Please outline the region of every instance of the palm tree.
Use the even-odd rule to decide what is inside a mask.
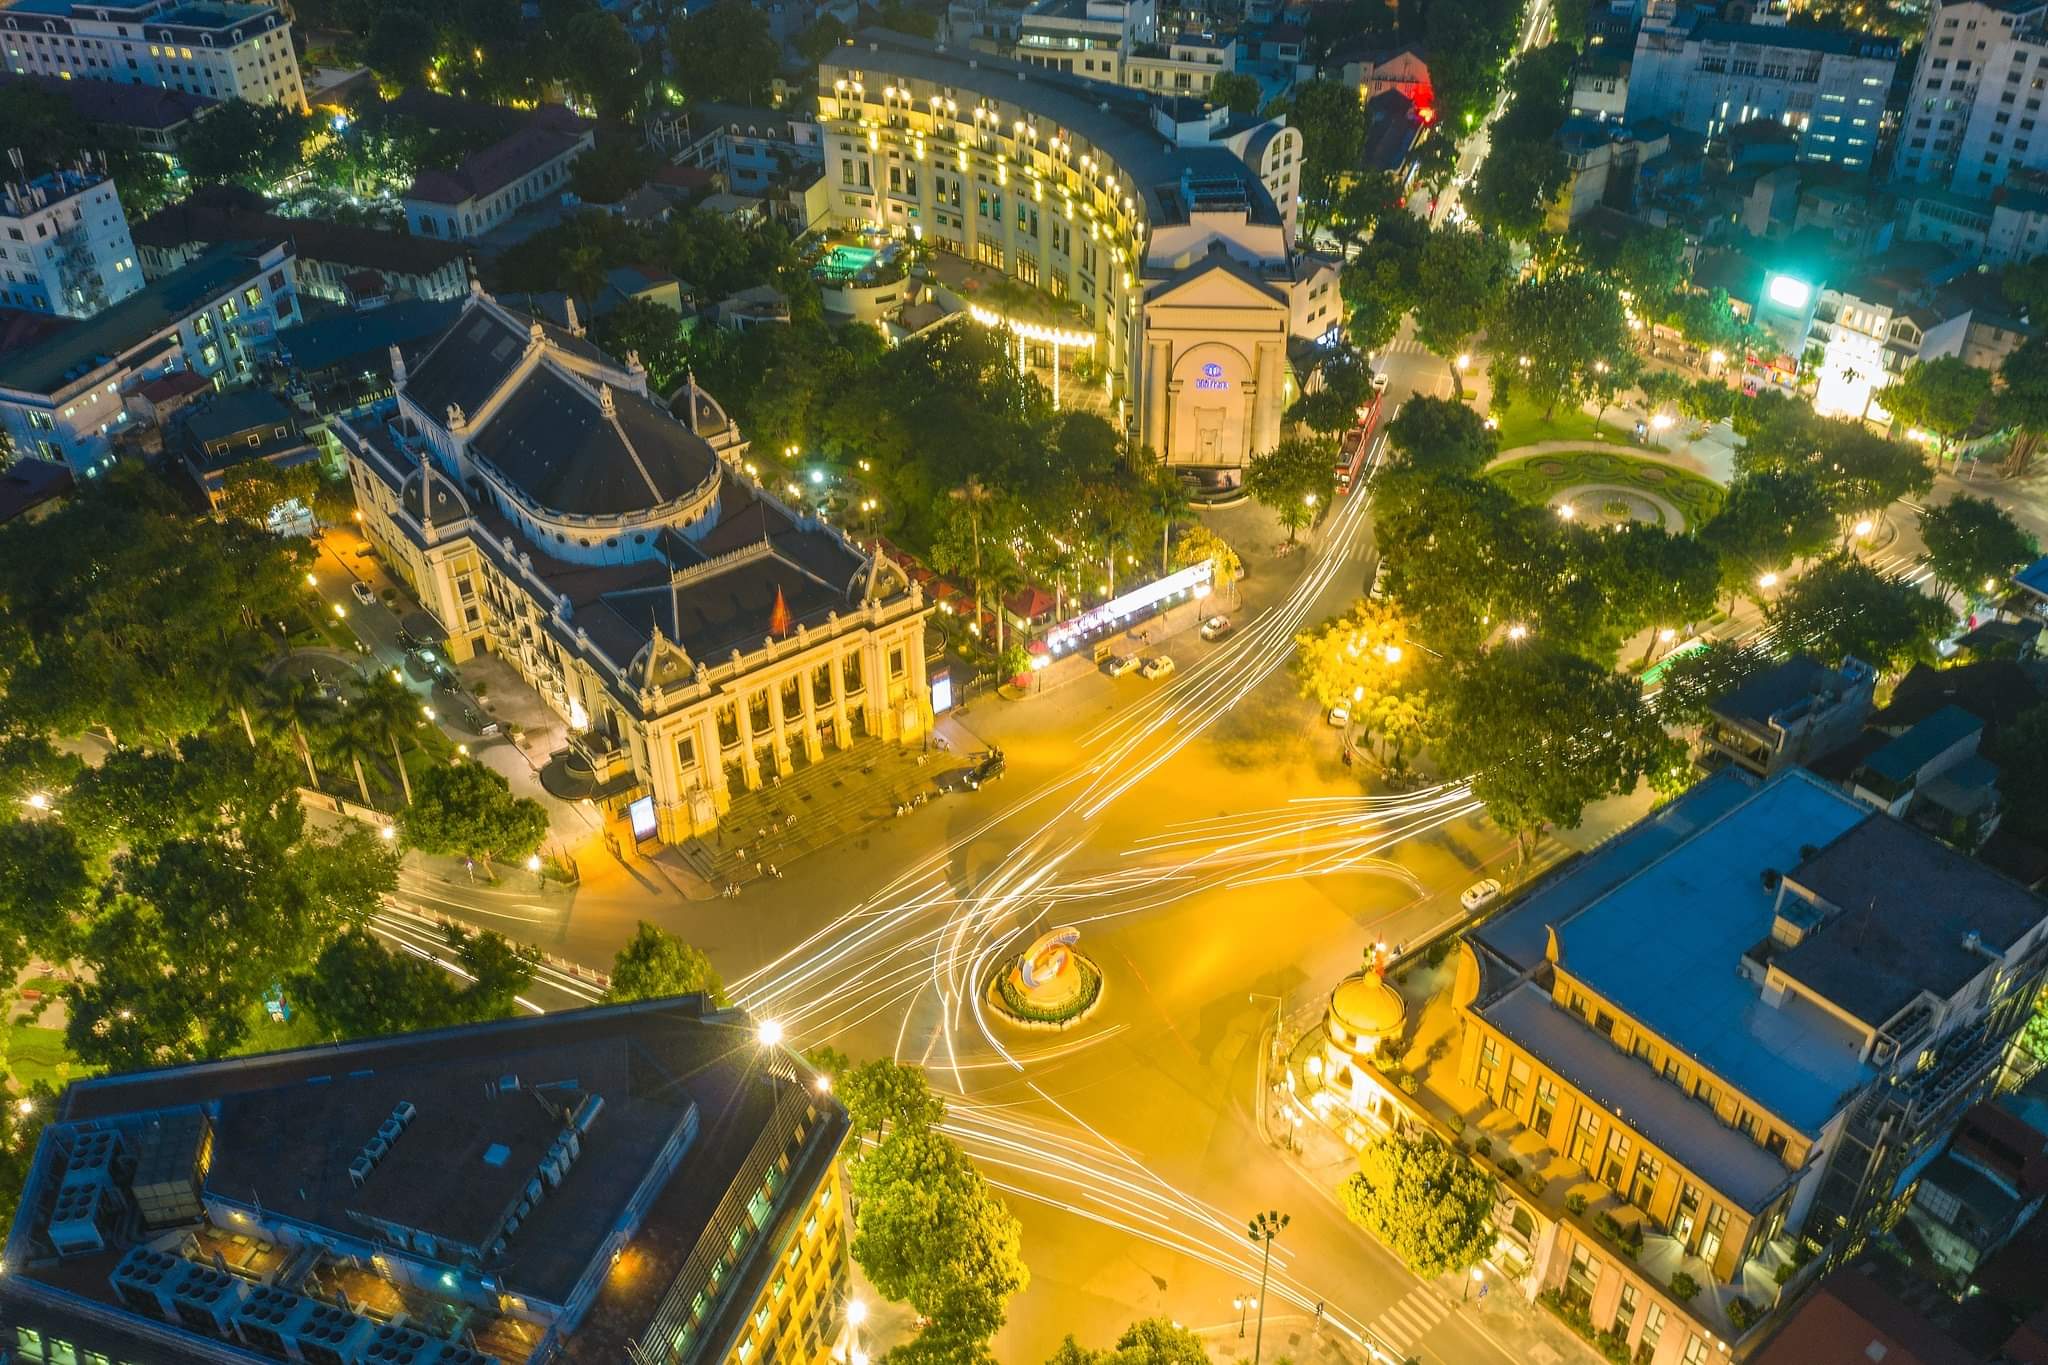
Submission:
[[[412,794],[399,737],[402,729],[418,722],[420,713],[418,700],[392,672],[377,671],[369,676],[353,703],[354,710],[366,721],[382,729],[390,744],[406,805],[412,804]]]
[[[1170,533],[1174,525],[1186,517],[1191,509],[1183,484],[1163,467],[1157,468],[1148,482],[1143,495],[1147,513],[1160,522],[1161,552],[1160,570],[1162,577],[1169,572]]]
[[[999,657],[1004,649],[1007,618],[1006,597],[1029,585],[1029,580],[1013,556],[1006,553],[999,559],[992,559],[986,568],[987,581],[994,608],[996,620],[995,652]]]
[[[248,741],[253,748],[257,742],[250,710],[252,704],[263,707],[263,693],[277,659],[278,650],[258,631],[239,631],[224,638],[221,654],[222,679],[231,704],[238,714]]]
[[[318,778],[307,733],[324,727],[332,708],[323,687],[309,677],[280,675],[270,679],[262,691],[262,707],[282,728],[288,725],[294,734],[296,746],[308,772],[310,786],[318,788]]]
[[[994,501],[994,494],[981,483],[977,477],[971,476],[961,487],[951,490],[949,497],[966,505],[969,513],[974,563],[969,575],[974,581],[976,614],[976,621],[980,619],[983,602],[982,564],[980,530],[982,512]]]
[[[346,761],[352,766],[364,806],[375,806],[367,784],[363,760],[366,755],[373,763],[381,752],[381,738],[377,723],[358,709],[345,705],[327,728],[323,738],[323,749],[326,756],[334,761]]]

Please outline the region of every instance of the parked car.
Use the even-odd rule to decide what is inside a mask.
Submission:
[[[1234,625],[1226,615],[1215,615],[1203,622],[1199,632],[1202,639],[1209,641],[1217,640],[1230,632]]]
[[[1329,709],[1327,717],[1328,723],[1333,727],[1343,728],[1350,723],[1351,715],[1349,705],[1341,703]]]
[[[374,605],[377,599],[375,594],[368,584],[358,580],[351,583],[351,592],[358,602],[365,606]]]
[[[1140,675],[1149,680],[1156,680],[1171,674],[1175,667],[1175,661],[1169,655],[1155,655],[1144,660],[1140,666]]]
[[[1368,595],[1370,600],[1377,601],[1384,599],[1385,592],[1386,562],[1382,559],[1376,568],[1370,587]]]
[[[971,789],[978,791],[983,784],[997,780],[1004,774],[1006,767],[1005,757],[1000,749],[991,749],[977,756],[965,776],[966,785]]]
[[[1137,656],[1112,653],[1105,659],[1102,666],[1105,672],[1114,677],[1120,677],[1140,666]]]
[[[1486,878],[1466,889],[1460,896],[1461,905],[1469,912],[1477,910],[1499,897],[1502,892],[1502,884],[1498,879]]]

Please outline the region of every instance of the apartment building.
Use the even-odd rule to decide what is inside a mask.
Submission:
[[[1126,82],[1125,61],[1137,45],[1153,43],[1158,33],[1154,0],[1035,0],[1021,15],[1014,54],[1017,61],[1055,71],[1118,84]]]
[[[1322,334],[1337,319],[1336,265],[1295,250],[1302,135],[1279,119],[1240,117],[1192,98],[1152,100],[1133,92],[871,29],[820,65],[820,105],[832,228],[919,240],[1041,291],[1074,319],[1054,331],[991,314],[987,321],[1014,327],[1022,344],[1084,351],[1106,377],[1106,404],[1168,463],[1233,483],[1251,455],[1276,445],[1289,386],[1288,341]]]
[[[612,1365],[632,1361],[825,1365],[847,1288],[849,1223],[839,1159],[848,1121],[800,1059],[761,1042],[747,1017],[689,995],[78,1081],[66,1090],[34,1150],[0,1281],[0,1349],[11,1362],[231,1365],[406,1361],[419,1365]]]
[[[1710,138],[1759,119],[1777,123],[1796,134],[1800,158],[1863,170],[1871,168],[1900,51],[1897,42],[1874,35],[1820,27],[1794,26],[1761,7],[1743,20],[1723,18],[1712,9],[1652,0],[1638,32],[1626,82],[1626,116],[1630,121],[1657,118]]]
[[[278,331],[299,320],[293,259],[288,245],[238,243],[219,247],[83,322],[76,323],[27,346],[0,355],[0,416],[19,453],[66,464],[76,476],[95,477],[112,463],[114,439],[133,426],[147,426],[155,420],[152,404],[138,392],[151,381],[176,374],[219,388],[251,379],[260,360],[276,352]]]
[[[515,313],[478,289],[411,366],[392,349],[393,400],[335,421],[366,535],[441,626],[456,661],[486,650],[504,659],[564,719],[590,774],[589,799],[629,823],[635,842],[675,842],[714,830],[736,792],[755,789],[860,738],[915,743],[932,720],[924,647],[925,598],[902,570],[809,513],[785,507],[740,469],[745,442],[714,400],[692,385],[679,401],[685,422],[648,397],[646,374],[632,354],[619,364],[580,333]]]
[[[2048,252],[2048,172],[2027,172],[2014,175],[1989,198],[1957,194],[1939,186],[1927,186],[1901,203],[1900,216],[1908,239],[1939,242],[1965,255],[1999,265],[2020,262]]]
[[[1960,194],[1984,198],[2019,171],[2048,171],[2048,138],[2043,101],[2048,98],[2048,4],[2038,0],[1950,0],[1932,8],[1901,124],[1894,169],[1900,179],[1945,185]]]
[[[1216,76],[1237,71],[1239,47],[1235,36],[1186,31],[1158,42],[1141,43],[1131,49],[1125,63],[1125,82],[1135,88],[1158,94],[1204,96],[1210,91]]]
[[[1530,1217],[1532,1286],[1551,1291],[1650,1365],[1694,1365],[1717,1356],[1777,1297],[1800,1237],[1826,1244],[1859,1229],[1906,1191],[1918,1163],[1939,1151],[1956,1116],[1989,1092],[2048,972],[2048,900],[1796,767],[1764,783],[1734,769],[1717,775],[1599,848],[1548,873],[1462,942],[1452,1001],[1461,1012],[1457,1075],[1498,1148],[1511,1151],[1583,1201]]]
[[[86,0],[15,0],[0,10],[0,40],[5,42],[6,69],[19,74],[91,79],[164,88],[216,100],[239,99],[304,109],[307,105],[286,11],[273,4],[232,3],[227,0],[142,0],[138,3],[92,3]]]
[[[0,185],[0,290],[0,304],[64,317],[87,318],[141,289],[144,282],[116,186],[105,173],[80,166]]]

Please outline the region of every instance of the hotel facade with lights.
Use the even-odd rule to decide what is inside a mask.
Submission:
[[[1292,387],[1289,346],[1326,335],[1341,322],[1336,263],[1295,250],[1302,136],[1282,120],[1238,117],[1191,98],[1150,99],[1140,92],[872,29],[820,63],[820,111],[829,197],[826,230],[916,240],[984,266],[1041,293],[1058,326],[1011,315],[995,304],[971,308],[977,322],[1014,328],[1021,344],[1049,353],[1053,367],[1084,354],[1100,376],[1107,405],[1136,439],[1170,465],[1235,483],[1248,459],[1277,445]]]
[[[673,842],[714,829],[736,791],[754,789],[861,737],[914,742],[931,724],[922,592],[901,569],[808,512],[779,503],[739,465],[745,442],[712,398],[690,382],[679,402],[685,421],[647,398],[645,372],[630,354],[622,366],[581,335],[516,313],[477,289],[448,328],[424,343],[412,361],[393,356],[394,398],[336,421],[366,535],[441,626],[457,662],[486,650],[506,660],[568,724],[589,798],[629,820],[635,840]]]

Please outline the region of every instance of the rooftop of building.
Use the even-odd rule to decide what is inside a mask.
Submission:
[[[563,1359],[615,1365],[648,1327],[655,1308],[693,1257],[716,1209],[764,1137],[786,1139],[823,1119],[827,1141],[806,1144],[804,1161],[836,1147],[844,1116],[817,1101],[784,1054],[763,1051],[745,1018],[684,996],[74,1082],[45,1133],[8,1249],[7,1298],[52,1301],[43,1290],[85,1298],[94,1313],[138,1319],[109,1281],[124,1256],[145,1243],[181,1260],[190,1237],[212,1245],[216,1224],[234,1276],[256,1281],[295,1260],[312,1262],[306,1279],[277,1293],[321,1299],[329,1311],[369,1311],[385,1298],[429,1335],[490,1337],[505,1365],[526,1360],[502,1345],[538,1346],[538,1334],[515,1319],[494,1321],[502,1294],[522,1298],[544,1315],[601,1274],[595,1305],[566,1342]],[[137,1193],[151,1167],[168,1186],[197,1177],[201,1194],[101,1248],[59,1258],[50,1240],[50,1202],[66,1150],[102,1130],[117,1131],[137,1158]],[[330,1254],[263,1257],[249,1251],[289,1240],[265,1230],[286,1223],[320,1231],[335,1248]],[[626,1242],[634,1273],[606,1275],[600,1258],[643,1206],[646,1221]],[[371,1249],[424,1271],[413,1285],[381,1276],[367,1265]],[[211,1359],[207,1338],[143,1316],[138,1320],[189,1339],[192,1359]],[[363,1175],[357,1159],[395,1121],[398,1131]],[[508,1232],[508,1213],[545,1176],[540,1197]],[[384,1226],[409,1230],[409,1249],[376,1235]],[[209,1273],[223,1263],[202,1250],[194,1257]],[[464,1263],[462,1247],[485,1247],[481,1258]],[[137,1359],[164,1359],[161,1345]]]
[[[1924,994],[1948,1001],[1987,969],[1991,955],[2007,952],[2048,915],[2048,901],[1941,841],[1897,821],[1875,814],[1830,840],[1792,862],[1765,865],[1784,868],[1786,878],[1834,910],[1796,945],[1779,951],[1771,959],[1772,968],[1865,1025],[1878,1029]]]
[[[223,242],[257,240],[288,241],[299,259],[374,270],[389,275],[428,275],[465,258],[461,243],[318,219],[288,218],[273,214],[259,196],[249,196],[254,202],[236,202],[204,191],[190,199],[164,208],[130,228],[136,246],[172,249],[195,244],[207,246]]]
[[[558,105],[542,105],[496,143],[472,154],[451,171],[432,169],[420,172],[402,197],[433,204],[452,205],[494,194],[572,149],[589,135],[591,124]],[[448,117],[459,122],[466,118],[462,110],[447,110],[431,105],[421,118]]]
[[[1898,40],[1860,31],[1813,25],[1763,24],[1733,22],[1703,12],[1692,25],[1688,35],[1691,41],[1748,45],[1895,61],[1901,48]]]
[[[1863,767],[1892,783],[1901,783],[1915,776],[1924,767],[1956,744],[1984,730],[1983,720],[1955,705],[1943,705],[1864,758]]]
[[[297,419],[292,409],[273,393],[261,388],[249,387],[222,393],[202,405],[191,408],[180,414],[180,423],[190,440],[201,445],[231,437],[256,428],[297,427]]]
[[[1794,713],[1814,702],[1825,704],[1837,698],[1853,684],[1845,674],[1809,656],[1799,654],[1757,674],[1734,689],[1712,700],[1712,710],[1718,717],[1763,731],[1773,724],[1790,724],[1797,718]]]
[[[0,471],[0,525],[67,495],[75,486],[69,467],[60,463],[31,458],[16,459]]]
[[[310,319],[280,336],[280,350],[300,372],[315,373],[356,361],[368,369],[382,369],[390,346],[399,345],[402,353],[414,353],[422,340],[438,337],[461,312],[461,300],[402,299],[383,307]]]
[[[1681,817],[1678,828],[1654,837],[1661,849],[1618,839],[1579,860],[1574,889],[1589,893],[1583,901],[1561,895],[1521,898],[1497,919],[1544,917],[1536,926],[1556,933],[1559,966],[1626,1014],[1802,1133],[1817,1134],[1846,1097],[1872,1074],[1860,1059],[1862,1035],[1825,1011],[1789,995],[1778,1007],[1763,1002],[1759,985],[1740,970],[1744,955],[1771,935],[1778,893],[1763,874],[1793,867],[1808,849],[1830,844],[1871,817],[1866,807],[1797,768],[1728,804],[1726,788],[1705,799],[1702,810]],[[1918,838],[1887,819],[1884,833]],[[1655,934],[1657,952],[1644,953],[1645,936]],[[1602,868],[1618,857],[1620,876]]]
[[[76,115],[88,122],[163,132],[213,108],[218,101],[195,94],[161,87],[82,78],[67,79],[50,75],[0,75],[0,89],[9,83],[25,84],[67,99]]]
[[[877,28],[862,29],[853,44],[832,50],[821,66],[837,69],[879,71],[997,97],[1085,140],[1139,186],[1151,224],[1182,221],[1179,189],[1184,177],[1241,179],[1254,223],[1280,223],[1280,215],[1260,177],[1227,148],[1213,145],[1184,146],[1164,141],[1152,123],[1151,101],[1141,91],[1066,75]]]
[[[1752,1358],[1755,1365],[1961,1365],[1981,1365],[1981,1356],[1967,1349],[1859,1267],[1835,1272],[1823,1280]]]
[[[54,395],[263,271],[261,256],[278,244],[242,240],[217,246],[193,261],[77,325],[24,350],[0,357],[0,386],[35,394]]]

